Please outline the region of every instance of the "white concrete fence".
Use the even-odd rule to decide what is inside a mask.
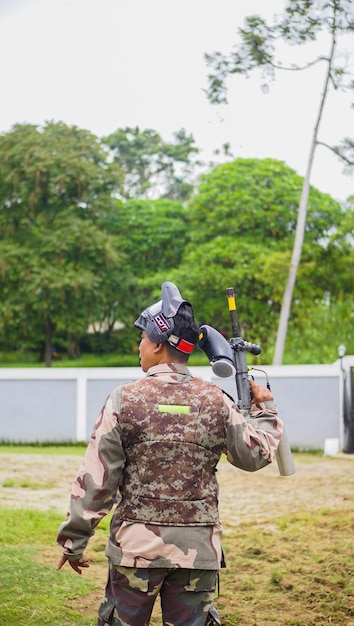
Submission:
[[[92,431],[95,421],[106,398],[115,387],[128,380],[138,379],[144,375],[140,368],[26,368],[12,369],[0,368],[0,441],[28,443],[67,442],[87,441]],[[285,423],[290,444],[293,449],[324,449],[326,440],[338,440],[339,450],[343,444],[343,424],[344,398],[351,403],[351,374],[354,369],[354,356],[348,356],[330,365],[262,366],[267,372],[280,414]],[[190,367],[194,375],[217,384],[236,398],[235,378],[221,379],[214,376],[210,367]],[[265,378],[261,373],[253,371],[256,381],[265,384]]]

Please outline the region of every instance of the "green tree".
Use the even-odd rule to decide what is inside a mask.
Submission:
[[[199,162],[194,159],[200,150],[195,146],[195,141],[192,135],[188,135],[183,128],[174,134],[172,143],[165,142],[157,132],[151,129],[141,130],[137,127],[133,128],[127,127],[118,130],[104,138],[104,142],[113,151],[114,159],[124,171],[125,177],[122,196],[126,198],[138,197],[143,198],[153,198],[164,197],[172,199],[186,200],[193,192],[195,172]]]
[[[259,16],[246,17],[245,26],[237,31],[241,41],[228,56],[219,52],[206,56],[207,62],[213,71],[209,76],[208,98],[212,102],[227,102],[227,92],[226,81],[231,74],[240,74],[247,77],[255,69],[261,69],[263,80],[273,79],[277,70],[295,71],[307,68],[317,63],[325,64],[323,89],[319,97],[319,106],[314,124],[312,138],[298,210],[296,233],[281,309],[273,363],[278,364],[282,362],[292,301],[301,258],[306,224],[306,218],[310,188],[310,182],[316,147],[320,144],[327,145],[319,139],[319,128],[324,113],[327,96],[330,89],[344,89],[349,75],[347,68],[338,51],[338,42],[340,35],[353,33],[354,27],[352,4],[350,0],[287,0],[284,15],[275,19],[273,25],[269,25]],[[328,33],[328,51],[309,61],[303,66],[295,62],[286,66],[276,59],[276,44],[281,41],[292,45],[295,51],[294,56],[296,60],[298,46],[314,41],[323,32]],[[352,142],[347,138],[342,146],[334,149],[339,157],[343,157],[347,166],[354,165],[348,154],[352,149]]]
[[[162,280],[168,280],[167,276],[171,269],[179,265],[190,236],[187,223],[188,211],[181,201],[162,198],[156,200],[132,199],[120,203],[119,208],[110,219],[110,231],[117,237],[119,249],[128,259],[129,271],[128,293],[124,305],[117,310],[119,321],[125,325],[124,334],[132,338],[136,335],[136,331],[129,333],[133,323],[142,307],[150,303],[152,295],[156,289],[157,300],[161,297],[160,284],[156,279],[156,275],[161,271],[163,275]]]
[[[191,237],[180,265],[169,275],[181,286],[186,297],[192,300],[199,323],[208,323],[229,334],[231,329],[226,297],[226,287],[235,287],[242,333],[247,340],[261,343],[263,351],[262,362],[269,362],[274,344],[284,283],[290,256],[291,245],[295,236],[298,199],[304,179],[282,162],[270,159],[237,159],[236,161],[218,166],[211,172],[203,177],[197,193],[189,203],[188,221]],[[350,293],[349,282],[335,270],[342,268],[340,256],[331,252],[330,239],[343,228],[347,213],[329,196],[311,187],[301,270],[298,277],[291,321],[291,328],[297,328],[307,311],[313,310],[314,304],[327,301],[329,293],[334,301],[341,288],[343,293]],[[338,240],[338,250],[344,250],[343,242]],[[329,282],[328,274],[334,277]],[[286,353],[287,360],[292,354]]]
[[[88,324],[96,319],[114,288],[124,296],[124,283],[119,274],[125,266],[116,238],[105,228],[114,209],[112,194],[120,185],[122,178],[120,169],[114,164],[109,164],[108,152],[93,134],[61,123],[48,122],[42,129],[31,125],[17,125],[9,132],[0,137],[0,246],[1,330],[4,341],[13,343],[37,341],[41,335],[45,345],[45,362],[48,367],[51,363],[51,350],[54,331],[66,334],[70,346],[75,345],[79,336],[86,331]],[[108,282],[111,290],[108,294]]]

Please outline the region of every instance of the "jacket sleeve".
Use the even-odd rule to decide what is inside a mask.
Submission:
[[[125,463],[125,456],[117,423],[117,411],[113,410],[112,396],[109,396],[97,420],[81,466],[73,483],[67,520],[61,524],[56,541],[63,547],[64,554],[70,560],[77,560],[81,558],[89,540],[99,522],[111,509],[116,500],[119,483]],[[120,396],[120,388],[115,392],[115,410]]]
[[[255,405],[252,405],[250,413],[245,416],[236,406],[230,397],[225,394],[224,401],[228,409],[226,442],[227,448],[226,454],[229,462],[239,468],[250,472],[255,471],[264,467],[273,461],[283,430],[283,423],[279,418],[274,402],[267,402]]]

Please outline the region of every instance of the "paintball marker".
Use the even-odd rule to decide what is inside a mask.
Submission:
[[[234,375],[236,383],[238,400],[237,405],[241,411],[249,411],[252,399],[252,393],[248,375],[251,370],[260,371],[265,374],[267,387],[270,391],[269,379],[265,371],[252,367],[247,367],[245,352],[255,355],[262,353],[259,345],[247,342],[241,337],[239,327],[236,310],[236,303],[233,288],[227,288],[227,296],[232,328],[232,337],[229,342],[213,327],[206,325],[201,325],[201,335],[199,341],[199,345],[209,359],[214,374],[219,377],[226,378]],[[287,436],[284,425],[284,430],[276,454],[276,458],[279,470],[280,476],[288,476],[296,473]]]

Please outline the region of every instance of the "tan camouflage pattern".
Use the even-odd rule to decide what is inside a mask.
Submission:
[[[179,527],[125,522],[117,525],[113,518],[111,528],[111,536],[106,549],[106,556],[116,565],[128,567],[164,567],[173,567],[193,569],[218,569],[222,558],[221,545],[222,527],[220,523],[210,526],[197,526]]]
[[[193,569],[216,569],[220,566],[221,544],[221,525],[214,511],[217,504],[217,485],[213,471],[207,468],[207,458],[214,468],[223,450],[232,464],[247,471],[256,471],[272,462],[282,431],[282,423],[279,419],[273,401],[252,407],[252,415],[244,417],[230,398],[215,385],[194,379],[186,366],[178,364],[165,364],[150,368],[146,377],[135,383],[124,383],[109,396],[99,415],[82,464],[73,485],[67,520],[60,527],[57,539],[69,559],[81,559],[90,537],[101,519],[117,504],[112,520],[110,536],[106,554],[114,565],[130,567],[185,567]],[[180,413],[173,423],[173,413],[154,413],[151,425],[148,414],[153,409],[147,398],[150,392],[162,404],[180,405],[180,388],[185,386],[202,394],[203,402],[196,398],[188,398],[193,413]],[[174,476],[170,499],[168,492],[169,480],[168,463],[164,464],[162,443],[164,437],[169,454],[174,455],[179,448],[187,466],[179,467]],[[154,516],[141,522],[133,521],[138,515],[137,503],[159,491],[168,504],[166,518],[161,504],[151,508],[151,501],[145,510]],[[133,418],[128,405],[130,400],[134,403],[133,391],[145,402],[146,414],[140,416],[138,441],[134,433]],[[139,451],[141,451],[142,466],[151,480],[141,481],[146,491],[139,487],[138,500],[134,499],[139,469]],[[199,467],[203,467],[211,481],[210,487],[203,479],[200,487],[192,488],[192,468],[199,481]],[[148,451],[147,440],[153,434],[153,447],[158,459],[158,472]],[[212,513],[207,512],[207,506],[194,507],[193,496],[200,495],[211,507]],[[180,499],[181,511],[175,509],[182,491],[182,484],[189,487],[188,498]],[[158,417],[162,418],[166,428],[163,434],[159,431]],[[195,433],[187,419],[191,420],[198,416]],[[134,518],[129,524],[129,518],[122,523],[125,514]],[[211,429],[211,442],[208,443],[208,424]],[[194,463],[186,461],[190,450]],[[171,513],[176,510],[176,521],[172,521]],[[198,401],[203,410],[197,414]],[[162,396],[156,393],[156,388],[163,392]],[[165,479],[162,485],[160,471]],[[151,525],[151,520],[160,522]]]
[[[117,416],[126,457],[126,465],[123,472],[122,499],[116,514],[120,521],[128,520],[173,525],[212,525],[218,521],[216,466],[225,447],[227,413],[220,388],[195,378],[178,385],[148,377],[141,381],[125,384],[122,390],[120,408]],[[174,407],[173,413],[165,410],[167,402]],[[190,410],[178,412],[178,407],[185,407]]]
[[[150,618],[156,598],[160,595],[164,626],[205,626],[215,624],[221,624],[217,613],[212,605],[216,587],[218,571],[189,570],[176,568],[141,569],[137,568],[125,568],[110,565],[105,597],[99,608],[98,626],[103,626],[107,624],[111,626],[147,626],[150,622]]]

